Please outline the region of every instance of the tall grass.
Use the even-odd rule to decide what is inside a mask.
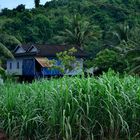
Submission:
[[[87,78],[82,77],[82,78],[77,77],[71,78],[65,77],[61,79],[51,80],[47,80],[37,81],[31,84],[21,84],[7,83],[0,87],[0,128],[4,130],[11,139],[26,140],[97,140],[105,140],[103,139],[112,140],[116,140],[121,139],[125,140],[134,139],[140,139],[140,78],[129,76],[120,77],[119,75],[112,72],[109,72],[98,78],[89,77]]]

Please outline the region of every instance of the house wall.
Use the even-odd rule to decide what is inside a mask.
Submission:
[[[22,71],[23,59],[17,58],[19,59],[11,59],[7,60],[7,73],[11,75],[11,74],[16,75],[22,75]],[[19,64],[19,68],[18,66]]]
[[[16,75],[19,76],[23,75],[23,63],[25,59],[29,59],[28,56],[27,58],[23,58],[9,59],[7,62],[7,73],[10,74]],[[83,70],[83,59],[81,58],[77,58],[75,63],[73,65],[72,63],[73,69],[74,70],[68,71],[70,70],[65,70],[65,75],[75,75],[80,74]],[[57,69],[57,71],[53,70],[49,70],[48,68],[44,68],[44,73],[45,71],[44,75],[53,75],[57,74],[55,75],[60,75],[60,72],[59,74]],[[34,72],[35,74],[35,65],[33,70]],[[61,67],[61,64],[59,64],[61,62],[57,61],[60,62],[56,65],[60,65]],[[19,69],[17,66],[19,62]],[[10,66],[10,65],[12,65],[11,69]],[[29,70],[29,67],[26,69]],[[29,75],[30,75],[30,74],[28,71]]]
[[[79,58],[77,58],[75,63],[72,64],[73,70],[70,71],[70,70],[65,69],[63,65],[61,65],[61,62],[55,58],[49,58],[49,60],[51,60],[55,59],[56,63],[55,66],[63,67],[65,70],[64,76],[65,75],[74,75],[81,74],[83,71],[83,59]],[[59,69],[60,68],[56,69],[58,68],[54,68],[50,69],[52,68],[42,67],[41,72],[43,76],[54,76],[58,75],[56,76],[63,75]]]
[[[35,59],[33,58],[27,58],[25,59],[24,57],[23,62],[22,72],[24,73],[21,73],[25,76],[30,76],[34,77],[35,75]]]

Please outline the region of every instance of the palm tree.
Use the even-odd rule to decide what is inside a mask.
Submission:
[[[0,75],[4,73],[4,69],[2,67],[1,62],[2,64],[2,59],[10,57],[11,58],[13,58],[13,56],[9,49],[6,47],[1,43],[0,44]]]
[[[35,0],[34,3],[35,3],[35,7],[38,8],[40,4],[40,0]]]
[[[136,47],[127,52],[127,55],[129,59],[129,63],[131,64],[129,67],[130,71],[129,69],[129,73],[133,73],[138,74],[140,75],[140,54],[139,56],[140,52],[140,47]]]
[[[5,72],[1,65],[2,62],[0,60],[0,79],[2,74],[3,75],[4,75],[4,71]]]
[[[133,58],[131,62],[132,62],[132,65],[130,67],[130,71],[129,72],[130,74],[134,73],[140,75],[140,57],[138,57],[140,56]],[[140,53],[140,50],[139,51]]]
[[[129,40],[130,28],[129,26],[124,24],[121,24],[117,26],[116,31],[115,33],[114,31],[114,34],[117,38],[119,42],[123,41],[127,42]]]
[[[140,27],[133,27],[131,30],[128,25],[124,24],[120,24],[113,30],[109,31],[105,39],[106,41],[106,45],[117,52],[123,59],[128,61],[128,66],[127,70],[131,73],[135,73],[140,74],[140,55],[139,57],[140,51],[140,40],[139,36],[140,32]]]
[[[139,34],[140,36],[140,25],[139,27],[135,27],[132,31],[131,29],[131,33],[130,40],[127,42],[131,45],[130,48],[127,52],[126,54],[129,59],[130,65],[131,63],[130,68],[130,73],[133,73],[140,74],[140,39]]]
[[[115,29],[111,29],[107,34],[105,38],[106,45],[108,45],[112,47],[113,47],[120,45],[123,41],[125,43],[129,41],[130,34],[130,30],[131,31],[129,26],[126,24],[120,24],[118,25],[117,25]]]
[[[13,59],[13,56],[9,49],[1,43],[0,44],[0,57],[12,57]]]
[[[2,61],[3,63],[6,59],[7,58],[13,58],[13,56],[10,50],[13,50],[13,46],[14,47],[19,44],[21,44],[20,42],[15,36],[11,35],[10,35],[6,33],[1,30],[0,31],[0,73],[2,71],[3,73],[4,69],[2,67]]]
[[[59,41],[64,43],[67,44],[77,46],[80,48],[83,48],[89,40],[93,40],[98,38],[100,36],[100,32],[98,31],[96,26],[91,25],[85,18],[83,18],[79,15],[75,15],[72,20],[69,20],[69,29],[65,29],[65,31],[59,32],[61,33],[57,36],[55,36],[55,39],[59,40]]]

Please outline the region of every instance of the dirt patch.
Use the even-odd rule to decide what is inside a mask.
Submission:
[[[8,139],[5,133],[1,130],[0,131],[0,140],[8,140]]]

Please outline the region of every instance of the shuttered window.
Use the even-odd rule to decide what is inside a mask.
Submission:
[[[10,62],[9,68],[12,69],[12,63]]]
[[[19,69],[19,62],[17,62],[17,69]]]

